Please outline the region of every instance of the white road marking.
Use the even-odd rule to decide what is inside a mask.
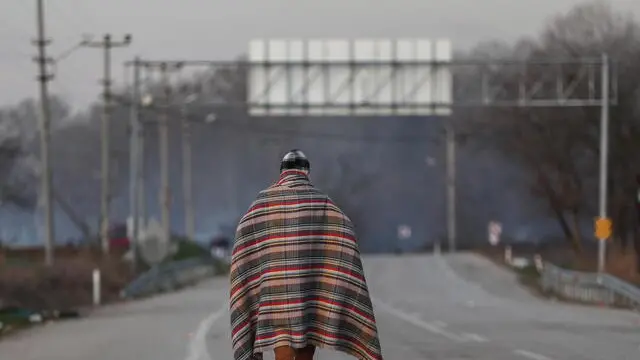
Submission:
[[[525,357],[532,360],[553,360],[549,358],[540,354],[524,350],[518,349],[520,350],[514,350],[513,353],[520,356]]]
[[[478,334],[472,333],[462,333],[461,335],[465,338],[470,340],[473,341],[481,343],[487,342],[490,341],[486,338]]]
[[[420,319],[395,308],[377,299],[372,299],[377,307],[390,314],[398,318],[414,325],[417,327],[433,333],[440,335],[449,339],[450,340],[458,342],[463,342],[467,340],[457,335],[442,329],[438,326],[432,323],[425,322]]]
[[[206,336],[209,330],[215,322],[228,312],[229,306],[227,302],[220,308],[206,317],[206,318],[201,321],[197,329],[192,337],[187,350],[187,355],[184,360],[212,360],[208,352],[206,342]]]
[[[432,322],[435,326],[442,327],[447,327],[448,325],[447,323],[440,321],[436,321]]]

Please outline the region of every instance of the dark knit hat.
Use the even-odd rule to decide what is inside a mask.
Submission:
[[[285,154],[281,162],[280,169],[281,171],[286,170],[291,170],[293,169],[310,171],[310,164],[304,153],[300,150],[294,149]]]

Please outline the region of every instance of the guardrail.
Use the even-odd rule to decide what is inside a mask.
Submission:
[[[601,274],[575,271],[564,269],[549,263],[545,263],[542,273],[541,280],[541,284],[544,291],[554,293],[566,299],[589,303],[597,303],[624,307],[636,309],[640,309],[640,288],[608,274]]]
[[[155,293],[172,291],[216,274],[217,270],[216,262],[210,258],[195,258],[186,260],[170,262],[158,265],[152,268],[139,276],[126,287],[121,293],[121,298],[134,298],[144,296]]]
[[[629,307],[640,310],[640,288],[608,274],[603,274],[599,280],[604,287],[612,290],[616,296],[615,301],[616,304],[622,306]]]

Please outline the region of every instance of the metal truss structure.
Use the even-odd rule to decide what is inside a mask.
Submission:
[[[215,89],[206,91],[206,104],[214,108],[229,107],[246,109],[250,115],[259,116],[288,115],[305,117],[310,115],[331,116],[369,115],[386,116],[447,116],[459,109],[496,107],[509,108],[540,108],[599,107],[601,111],[599,217],[606,218],[607,187],[609,106],[617,103],[618,92],[616,66],[610,66],[608,56],[597,58],[573,59],[445,61],[362,61],[332,62],[302,61],[298,62],[250,61],[197,61],[175,60],[156,61],[136,60],[125,64],[150,69],[176,69],[193,68],[208,69],[212,75],[223,73],[233,74],[231,81]],[[451,121],[447,121],[447,168],[448,238],[450,250],[455,250],[456,235],[455,214],[455,134]],[[605,239],[600,239],[599,268],[603,272],[605,257]],[[252,73],[266,74],[259,89],[252,82]],[[278,100],[268,99],[278,81],[280,83]],[[311,99],[311,89],[318,89],[318,82],[325,91]],[[411,81],[410,90],[402,84]],[[228,89],[243,89],[239,93]],[[420,97],[421,92],[430,96]],[[133,105],[140,101],[133,98]],[[293,78],[299,80],[294,85]]]
[[[308,62],[302,63],[280,62],[214,61],[141,61],[140,66],[149,69],[167,69],[180,70],[188,67],[193,68],[208,69],[211,73],[226,72],[236,74],[236,83],[225,86],[246,86],[251,71],[257,69],[269,74],[263,86],[241,98],[219,91],[208,103],[213,106],[250,108],[267,110],[276,109],[302,110],[313,108],[329,108],[351,110],[355,115],[358,108],[383,109],[393,110],[379,115],[403,115],[402,108],[423,109],[485,107],[593,107],[602,106],[604,101],[613,106],[617,101],[617,76],[614,65],[610,67],[609,99],[603,99],[602,72],[604,60],[599,58],[529,61],[507,60],[483,60],[444,62]],[[420,92],[427,88],[434,94],[440,90],[437,73],[440,68],[448,70],[452,78],[452,97],[443,101],[420,98]],[[276,104],[265,101],[277,82],[284,82],[286,89],[284,98]],[[421,74],[411,80],[411,89],[400,89],[389,84],[406,82],[407,78],[399,78],[412,68]],[[322,101],[310,99],[311,89],[323,83]],[[303,81],[293,85],[292,74],[304,73]],[[338,82],[332,74],[336,71],[342,71],[343,75]],[[432,71],[417,70],[430,67]]]

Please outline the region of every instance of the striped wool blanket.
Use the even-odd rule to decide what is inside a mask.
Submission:
[[[235,360],[261,359],[263,353],[284,345],[299,348],[309,345],[341,351],[363,360],[382,360],[382,356],[375,319],[352,223],[331,199],[312,186],[305,172],[285,169],[277,183],[260,193],[238,226],[232,257],[230,277],[230,301],[232,342]]]

